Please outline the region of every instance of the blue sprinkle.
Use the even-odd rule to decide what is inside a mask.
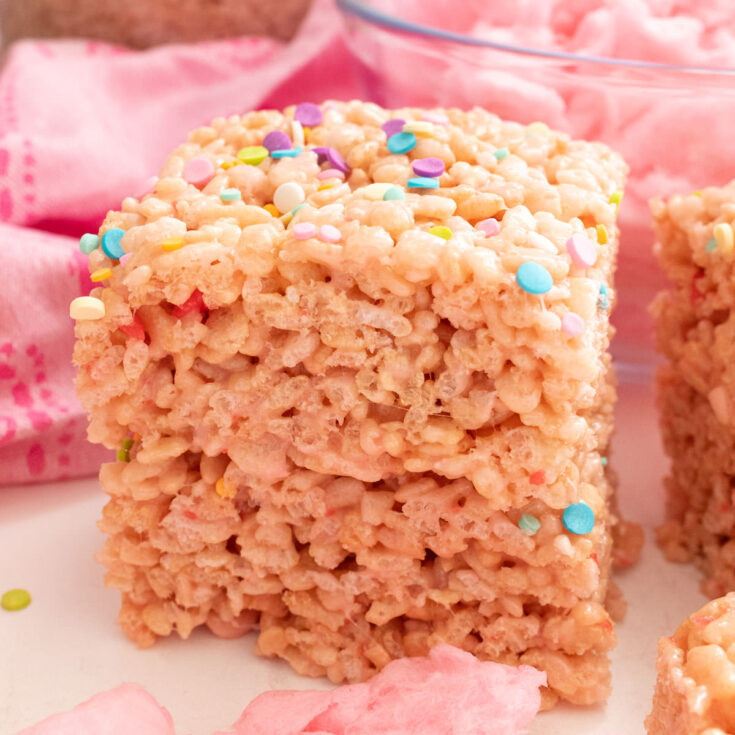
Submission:
[[[126,233],[122,228],[112,228],[104,233],[101,239],[101,247],[104,253],[113,260],[118,260],[126,254],[120,243],[121,240]]]
[[[222,201],[236,201],[242,198],[241,192],[236,188],[227,188],[220,192],[220,197]]]
[[[388,137],[387,146],[391,153],[400,154],[407,153],[415,147],[417,143],[416,137],[413,133],[407,132],[400,132]]]
[[[602,311],[606,311],[609,307],[608,291],[605,285],[601,283],[597,304],[598,310]]]
[[[541,523],[535,516],[528,514],[523,514],[518,521],[519,528],[525,533],[530,536],[535,535],[541,527]]]
[[[389,201],[392,200],[400,201],[405,200],[405,193],[402,189],[397,186],[391,186],[385,193],[383,196],[383,200]]]
[[[715,238],[711,238],[706,244],[706,253],[710,253],[717,249],[717,242]]]
[[[303,150],[302,146],[298,146],[295,148],[291,149],[275,150],[270,153],[270,156],[275,159],[278,159],[288,157],[296,157],[301,154]]]
[[[503,147],[494,151],[494,154],[493,154],[497,161],[501,161],[511,153],[507,147]]]
[[[516,274],[516,281],[521,288],[528,293],[535,295],[541,295],[546,293],[553,287],[553,280],[551,275],[547,269],[535,262],[529,261],[521,265]]]
[[[590,507],[583,501],[578,503],[569,505],[564,511],[562,517],[564,527],[571,533],[578,535],[584,535],[590,533],[594,527],[595,519],[594,513]]]
[[[79,247],[81,252],[85,254],[89,254],[99,247],[100,240],[98,236],[90,233],[85,233],[80,239]]]
[[[605,467],[608,465],[608,461],[607,457],[602,456],[600,460],[602,466]]]
[[[413,177],[408,180],[407,185],[408,188],[434,189],[439,188],[439,182],[437,178],[421,177]]]
[[[306,202],[305,202],[298,205],[293,209],[291,210],[291,214],[293,215],[299,211],[302,208],[306,206]]]

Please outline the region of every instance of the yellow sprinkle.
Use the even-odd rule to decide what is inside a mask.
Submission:
[[[91,320],[97,320],[103,318],[106,312],[104,302],[97,298],[89,296],[82,296],[74,299],[70,304],[69,314],[71,318],[78,321]]]
[[[309,142],[309,137],[312,130],[312,128],[310,127],[303,126],[304,142],[307,143]]]
[[[692,192],[693,197],[694,196],[701,197],[702,195],[702,191],[700,190],[696,190]]]
[[[452,236],[452,232],[450,228],[445,226],[434,226],[429,229],[429,233],[436,236],[449,240]]]
[[[237,157],[239,160],[246,164],[253,165],[259,165],[269,154],[268,150],[262,146],[248,146],[243,148],[238,152]]]
[[[402,130],[404,132],[409,132],[419,136],[431,136],[434,131],[434,125],[427,121],[413,121],[405,124]]]
[[[90,279],[94,282],[98,282],[103,281],[111,277],[113,271],[109,268],[102,268],[95,271],[90,275]]]
[[[606,229],[604,225],[598,224],[596,227],[597,239],[599,243],[604,245],[608,243],[608,234]]]
[[[623,192],[620,190],[616,190],[610,197],[609,202],[616,205],[616,208],[619,207],[623,197]]]
[[[262,207],[274,217],[276,217],[280,216],[280,212],[279,211],[274,204],[269,203]]]
[[[133,438],[134,442],[137,441],[139,441],[141,437],[140,438],[140,434],[136,433],[134,433]]]
[[[215,490],[218,495],[223,498],[229,499],[235,497],[236,493],[236,489],[229,485],[225,482],[224,478],[219,478],[216,483]]]
[[[386,192],[394,186],[390,183],[375,182],[356,190],[355,194],[360,195],[371,201],[382,201]]]
[[[330,189],[335,187],[335,184],[321,184],[317,189],[317,191],[321,191]]]
[[[235,161],[226,161],[219,165],[223,170],[227,170],[237,165],[238,165],[239,162]]]
[[[719,249],[725,253],[729,253],[733,251],[734,243],[735,239],[732,226],[728,223],[720,223],[714,227],[713,233]]]
[[[183,245],[183,239],[181,238],[172,237],[164,240],[160,243],[163,250],[167,252],[171,252],[180,249]]]
[[[535,134],[543,136],[549,135],[550,131],[549,127],[543,122],[535,121],[537,122],[533,122],[526,127],[526,132],[529,134]]]

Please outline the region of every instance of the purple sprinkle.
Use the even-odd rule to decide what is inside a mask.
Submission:
[[[305,102],[298,105],[294,113],[294,119],[303,125],[308,127],[312,127],[322,124],[323,116],[321,110],[316,104],[309,102]]]
[[[402,119],[391,119],[386,122],[381,126],[382,130],[386,133],[387,137],[390,137],[395,134],[402,132],[404,126],[406,121]]]
[[[433,157],[424,158],[415,160],[412,165],[414,171],[418,176],[427,177],[440,177],[444,172],[445,168],[444,163],[441,159]]]
[[[337,150],[333,148],[327,148],[327,158],[332,167],[345,173],[345,174],[349,174],[351,170]]]
[[[312,148],[313,152],[317,154],[319,163],[323,163],[326,159],[327,160],[329,148],[322,146]]]
[[[265,137],[262,144],[270,152],[277,150],[286,150],[292,148],[292,142],[288,135],[282,131],[278,130],[275,130],[268,133]]]

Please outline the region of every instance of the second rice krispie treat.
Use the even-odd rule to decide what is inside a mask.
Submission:
[[[671,458],[671,472],[666,481],[668,521],[658,530],[658,540],[668,558],[677,561],[693,560],[704,572],[703,591],[713,598],[735,589],[735,319],[735,261],[733,257],[733,222],[735,218],[735,181],[724,188],[708,188],[687,196],[676,196],[667,201],[652,202],[658,259],[672,283],[670,288],[659,295],[652,308],[657,324],[658,347],[670,362],[658,372],[658,399],[664,445]]]
[[[141,647],[175,631],[184,638],[199,624],[230,638],[258,625],[258,653],[287,659],[298,672],[339,682],[365,680],[397,657],[424,655],[436,644],[449,643],[489,660],[534,666],[547,672],[546,706],[559,698],[585,704],[604,700],[609,690],[608,652],[616,643],[609,608],[621,608],[610,579],[613,535],[620,530],[619,560],[633,561],[641,537],[616,519],[607,459],[615,391],[608,349],[617,237],[615,219],[627,168],[620,157],[601,144],[571,140],[539,123],[524,127],[480,110],[384,110],[372,103],[312,104],[213,120],[172,153],[152,190],[140,199],[130,198],[81,244],[99,289],[74,303],[79,396],[90,413],[90,439],[118,449],[118,461],[102,467],[101,482],[111,498],[104,511],[106,583],[122,592],[121,626]]]
[[[652,710],[646,721],[647,735],[726,735],[735,731],[735,592],[710,602],[683,622],[672,637],[662,638],[658,644],[657,677]]]

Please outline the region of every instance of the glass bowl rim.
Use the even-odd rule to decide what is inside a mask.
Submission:
[[[580,63],[598,64],[606,67],[683,73],[696,75],[735,76],[735,68],[677,65],[633,59],[590,56],[560,51],[547,50],[502,43],[479,38],[422,24],[415,23],[366,5],[364,0],[336,0],[337,6],[344,15],[358,18],[380,28],[390,31],[501,51],[507,53]]]

